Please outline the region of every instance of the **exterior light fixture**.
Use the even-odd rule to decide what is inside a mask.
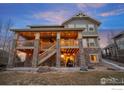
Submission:
[[[64,58],[64,55],[62,53],[61,58]]]

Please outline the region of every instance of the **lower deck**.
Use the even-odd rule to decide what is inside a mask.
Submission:
[[[81,64],[79,60],[80,60],[79,57],[80,56],[79,53],[79,48],[61,48],[60,51],[60,67],[80,67],[80,63]],[[40,63],[42,64],[38,64],[38,66],[48,66],[55,67],[56,65],[56,52],[52,53],[50,53],[51,51],[50,49],[47,55],[46,53],[45,56],[43,51],[40,51],[39,54],[39,59],[38,57],[39,61],[38,59],[39,62],[38,63],[43,60],[44,61]],[[16,62],[15,66],[18,67],[30,67],[32,66],[33,50],[34,49],[17,49],[17,52],[21,54],[21,53],[25,54],[25,59],[24,61]],[[86,49],[85,47],[84,51],[85,59],[87,63],[95,63],[93,64],[99,63],[100,60],[99,49]],[[43,57],[43,56],[46,57],[48,58],[44,59]],[[90,51],[90,53],[87,52]],[[44,55],[42,56],[40,55]]]

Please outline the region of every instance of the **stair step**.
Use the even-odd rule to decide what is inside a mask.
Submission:
[[[38,65],[42,64],[44,62],[49,58],[56,53],[55,44],[54,45],[50,47],[50,48],[46,50],[39,56],[39,60]]]

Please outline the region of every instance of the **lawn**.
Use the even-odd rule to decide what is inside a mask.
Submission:
[[[54,72],[40,73],[35,73],[27,72],[29,73],[19,72],[0,72],[0,85],[101,85],[100,83],[100,79],[103,78],[108,78],[113,77],[117,79],[122,79],[124,77],[124,73],[123,72],[107,71],[94,71],[90,72],[60,72],[62,73],[58,72]]]

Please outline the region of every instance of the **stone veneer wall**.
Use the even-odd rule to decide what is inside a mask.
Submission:
[[[86,62],[90,62],[89,54],[98,54],[98,58],[100,63],[101,61],[101,49],[99,48],[84,48],[84,50],[85,58]]]

